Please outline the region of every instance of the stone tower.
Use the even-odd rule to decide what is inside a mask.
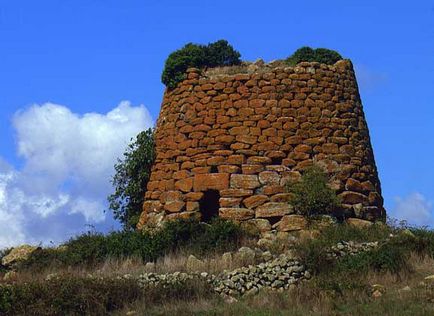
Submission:
[[[303,62],[294,67],[285,67],[273,64],[241,68],[231,67],[223,74],[189,69],[185,80],[174,89],[165,93],[156,129],[156,161],[153,167],[138,228],[146,226],[154,227],[166,220],[178,218],[198,217],[205,221],[216,215],[224,218],[256,225],[262,231],[286,226],[279,225],[290,222],[294,212],[284,186],[290,181],[296,181],[305,167],[315,162],[333,175],[332,185],[342,199],[344,216],[370,220],[385,219],[385,214],[379,179],[353,68],[350,60],[340,60],[334,66],[310,62]]]

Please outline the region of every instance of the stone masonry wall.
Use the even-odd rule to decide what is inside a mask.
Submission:
[[[143,210],[138,227],[157,226],[165,220],[177,218],[201,217],[204,193],[211,189],[218,193],[218,213],[220,217],[254,224],[262,231],[291,227],[299,218],[289,203],[289,195],[284,188],[287,182],[299,179],[301,170],[314,162],[324,167],[329,173],[334,174],[332,185],[337,191],[343,202],[343,210],[346,216],[369,220],[384,219],[385,214],[378,175],[355,76],[351,62],[343,59],[334,65],[302,62],[295,67],[277,67],[257,72],[207,77],[196,69],[188,69],[188,78],[171,91],[166,91],[156,129],[156,146],[157,156],[147,188]]]

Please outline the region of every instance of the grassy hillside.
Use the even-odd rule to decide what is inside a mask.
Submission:
[[[357,228],[343,223],[327,227],[314,239],[301,236],[280,238],[274,241],[278,246],[262,250],[256,247],[257,238],[242,231],[231,223],[218,221],[208,225],[190,221],[180,221],[169,225],[158,234],[140,235],[136,232],[113,233],[106,236],[88,234],[75,238],[59,248],[44,249],[34,252],[29,259],[14,266],[2,268],[0,286],[0,315],[7,315],[185,315],[415,315],[429,315],[434,313],[434,279],[428,277],[434,273],[434,232],[428,230],[375,224],[367,228]],[[283,257],[295,262],[305,271],[285,278],[276,262],[281,262]],[[264,267],[253,287],[258,286],[258,291],[244,291],[250,272]],[[143,256],[143,247],[155,246],[155,256]],[[270,275],[275,276],[282,283],[266,281]],[[123,244],[130,245],[121,252],[113,250]],[[206,241],[214,241],[214,247],[200,245]],[[219,286],[229,291],[218,291]]]

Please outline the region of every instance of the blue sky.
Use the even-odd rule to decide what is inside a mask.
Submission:
[[[30,1],[0,0],[0,219],[0,246],[23,242],[58,242],[86,229],[89,223],[104,231],[117,227],[110,215],[103,213],[105,197],[110,191],[110,169],[130,138],[157,118],[164,87],[159,81],[166,55],[188,42],[207,43],[225,38],[248,60],[262,58],[267,61],[285,57],[301,46],[325,47],[335,49],[354,63],[380,175],[386,207],[390,215],[408,220],[416,224],[433,225],[434,177],[434,103],[434,1],[361,1],[355,5],[352,1],[220,1],[58,0]]]

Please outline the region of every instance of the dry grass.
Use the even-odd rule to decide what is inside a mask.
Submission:
[[[434,315],[434,288],[429,285],[420,284],[426,276],[434,273],[434,260],[428,257],[422,258],[416,255],[412,255],[410,262],[413,268],[411,272],[407,272],[397,275],[386,273],[371,272],[366,275],[355,276],[353,280],[337,280],[337,282],[349,282],[359,286],[338,292],[322,288],[319,280],[307,282],[291,291],[278,292],[272,291],[261,291],[258,295],[243,297],[237,303],[229,304],[219,297],[199,298],[188,300],[181,300],[167,301],[156,306],[138,302],[113,315],[125,315],[129,312],[135,312],[135,315],[282,315],[416,315]],[[373,284],[381,284],[385,289],[382,296],[376,299],[372,295],[372,288]],[[403,290],[406,286],[410,287],[409,291]]]
[[[87,268],[83,266],[60,267],[52,266],[36,274],[30,270],[24,270],[18,273],[18,278],[14,281],[21,282],[26,282],[45,279],[51,275],[83,277],[90,275],[106,277],[114,277],[129,274],[133,276],[138,276],[143,273],[150,272],[162,274],[165,273],[172,273],[177,271],[182,272],[188,272],[187,265],[187,260],[191,253],[184,251],[180,251],[167,254],[157,260],[153,266],[148,266],[142,262],[141,258],[135,257],[131,257],[123,259],[113,258],[108,259],[102,264],[91,268]],[[210,253],[203,257],[198,258],[204,262],[204,271],[216,274],[225,270],[230,270],[247,265],[258,263],[258,261],[254,261],[248,262],[239,260],[236,256],[232,255],[232,262],[223,261],[222,254],[216,253]],[[0,284],[5,282],[0,274]]]

